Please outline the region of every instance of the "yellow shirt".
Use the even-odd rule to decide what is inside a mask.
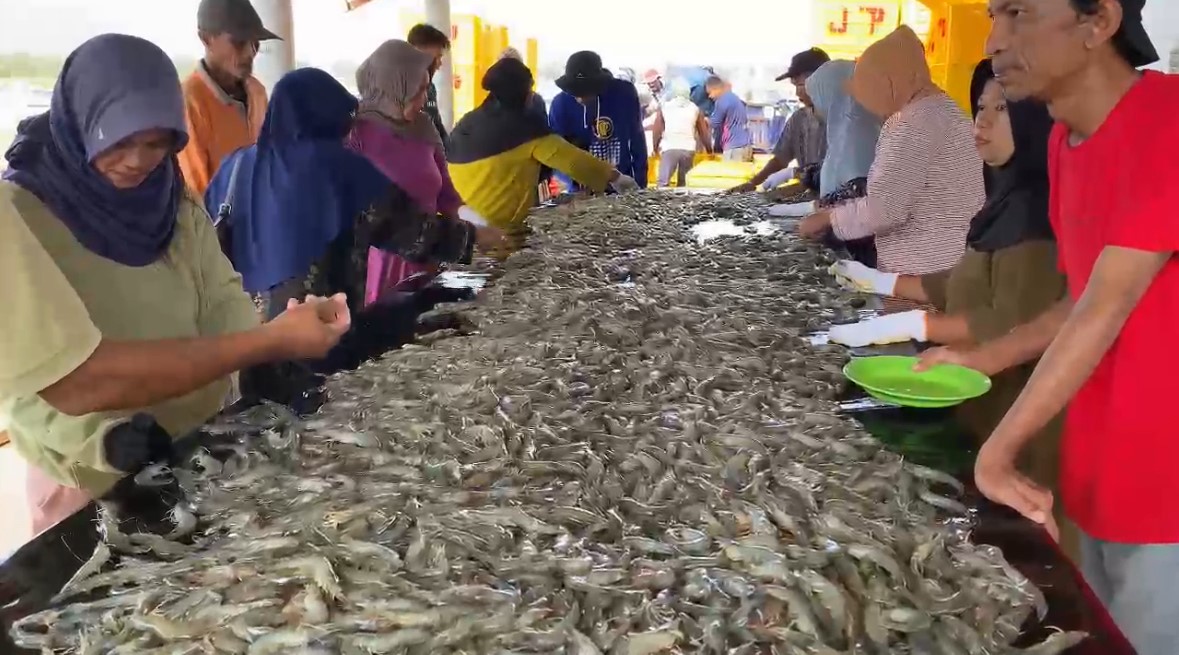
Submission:
[[[181,203],[175,235],[164,258],[145,267],[129,267],[98,256],[82,246],[65,225],[39,200],[24,188],[0,181],[0,273],[5,281],[6,341],[0,349],[0,422],[7,421],[11,441],[24,458],[59,482],[100,496],[121,477],[106,464],[101,441],[107,430],[134,412],[98,413],[74,417],[59,412],[37,394],[65,376],[92,355],[102,338],[127,341],[207,336],[250,329],[259,323],[255,308],[221,249],[205,209],[188,197]],[[140,410],[152,414],[173,436],[180,437],[200,426],[220,409],[231,387],[228,377],[189,394]]]
[[[267,111],[267,98],[265,87],[252,76],[245,81],[246,104],[231,97],[213,81],[201,62],[197,68],[182,84],[189,140],[184,150],[178,155],[185,183],[192,193],[202,200],[206,190],[225,157],[256,142]]]
[[[491,224],[502,229],[518,227],[531,209],[537,204],[539,175],[542,165],[564,173],[583,186],[597,192],[605,191],[614,170],[611,165],[570,144],[558,135],[547,135],[493,156],[468,163],[448,165],[452,181],[464,202],[487,219]]]

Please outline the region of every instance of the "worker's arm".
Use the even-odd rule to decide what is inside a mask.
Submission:
[[[719,152],[723,149],[723,128],[726,117],[730,108],[723,95],[720,100],[715,103],[714,108],[709,120],[714,151]]]
[[[209,133],[208,127],[201,111],[195,100],[186,99],[186,112],[185,117],[189,140],[184,149],[177,155],[183,178],[187,187],[196,197],[203,198],[218,162],[213,162],[207,146],[200,137]]]
[[[1155,253],[1110,247],[1103,251],[1083,294],[1061,325],[1056,337],[1047,348],[1023,392],[994,433],[995,445],[1010,453],[1017,453],[1025,442],[1063,409],[1088,378],[1112,345],[1134,308],[1169,257],[1170,253]]]
[[[4,291],[6,319],[5,338],[0,341],[0,398],[40,396],[57,410],[72,415],[145,407],[184,394],[249,365],[277,357],[289,349],[281,330],[268,329],[228,335],[223,337],[130,342],[105,339],[93,323],[85,305],[8,199],[0,199],[0,278],[5,280]]]
[[[951,363],[969,367],[992,376],[1014,367],[1030,362],[1044,354],[1062,328],[1074,305],[1070,296],[1066,296],[1034,320],[1018,327],[1002,337],[982,344],[976,348],[965,351],[943,348],[933,349],[922,354],[920,368],[926,368],[941,363]]]
[[[653,151],[656,155],[661,152],[661,143],[664,131],[666,130],[665,119],[661,109],[656,112],[652,126],[652,145]]]
[[[533,157],[542,164],[567,176],[579,184],[597,193],[603,192],[611,181],[618,176],[617,171],[609,164],[572,145],[559,136],[552,134],[536,140],[533,150]]]
[[[836,206],[831,213],[831,226],[836,237],[845,241],[889,233],[910,220],[912,208],[924,190],[924,185],[933,162],[933,154],[938,151],[936,143],[944,134],[909,117],[900,120],[881,136],[878,152],[869,174],[867,195]]]
[[[711,143],[708,119],[704,116],[703,112],[697,109],[697,117],[695,131],[697,150],[710,154],[712,154],[713,150]]]
[[[797,158],[796,145],[798,131],[802,129],[800,124],[805,118],[803,111],[799,110],[794,112],[787,120],[773,150],[773,156],[754,177],[750,180],[750,184],[755,187],[762,184],[772,176],[786,167]]]

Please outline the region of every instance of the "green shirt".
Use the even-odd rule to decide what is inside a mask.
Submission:
[[[241,287],[240,278],[223,255],[209,218],[200,204],[186,197],[180,207],[175,235],[164,258],[146,267],[129,267],[98,256],[82,246],[63,223],[31,193],[11,183],[0,183],[0,236],[4,251],[0,266],[8,306],[18,308],[6,325],[6,343],[0,350],[0,421],[7,421],[11,441],[23,457],[60,482],[100,496],[121,477],[105,461],[101,439],[110,428],[134,412],[99,413],[75,417],[58,412],[37,393],[69,374],[92,354],[102,338],[127,341],[208,336],[249,329],[259,324],[255,307]],[[152,414],[173,436],[180,437],[200,426],[219,410],[231,389],[228,377],[186,395],[140,410]],[[10,248],[20,251],[18,256],[9,257]]]

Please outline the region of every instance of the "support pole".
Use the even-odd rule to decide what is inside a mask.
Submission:
[[[434,76],[433,80],[436,88],[438,108],[443,123],[448,131],[453,127],[454,119],[453,67],[451,53],[447,52],[443,58],[441,66]],[[442,31],[447,35],[451,35],[451,9],[449,0],[425,0],[425,10],[426,22]]]
[[[265,27],[283,39],[262,42],[254,63],[255,75],[266,87],[269,91],[280,78],[295,67],[295,53],[292,0],[253,0],[253,4]]]

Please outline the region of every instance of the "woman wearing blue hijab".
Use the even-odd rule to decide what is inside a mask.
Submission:
[[[235,152],[222,163],[204,198],[222,236],[222,246],[265,315],[273,315],[290,301],[311,294],[347,293],[359,329],[365,323],[360,316],[366,278],[367,254],[370,246],[392,251],[417,262],[470,262],[475,244],[498,242],[498,232],[422,211],[368,160],[343,145],[358,107],[358,100],[328,73],[311,67],[289,72],[275,86],[257,144]]]
[[[322,357],[348,326],[347,307],[338,301],[315,299],[261,328],[255,309],[221,250],[202,206],[185,195],[176,156],[187,141],[182,95],[176,70],[165,53],[152,43],[136,37],[108,34],[87,41],[66,59],[47,113],[22,121],[17,138],[6,154],[9,166],[0,185],[0,225],[25,233],[20,255],[3,259],[6,304],[18,309],[5,329],[8,342],[0,359],[0,404],[13,445],[30,465],[28,480],[35,532],[43,529],[111,489],[121,477],[169,456],[172,435],[186,435],[216,414],[228,398],[232,373],[275,359]],[[50,323],[28,310],[33,301],[53,309]]]
[[[806,89],[812,100],[815,112],[825,122],[827,149],[820,171],[818,206],[823,209],[867,194],[867,176],[873,162],[882,122],[852,98],[844,87],[855,69],[855,63],[847,60],[833,60],[822,65],[805,81]],[[852,258],[870,267],[874,267],[876,263],[875,241],[873,237],[844,242],[831,235],[825,241],[830,247],[846,249]]]

